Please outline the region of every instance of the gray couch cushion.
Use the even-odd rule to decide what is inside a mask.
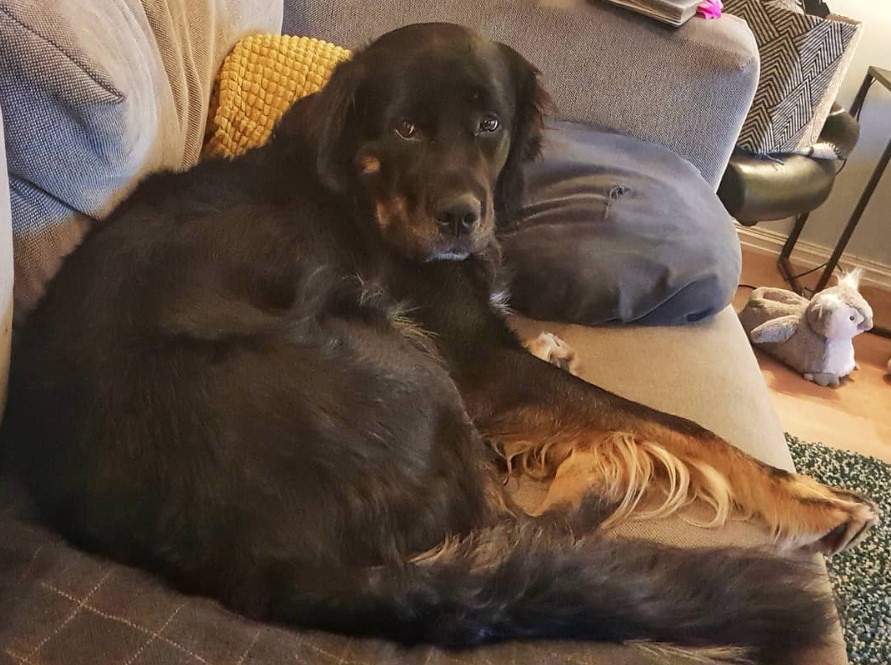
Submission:
[[[758,84],[759,55],[753,34],[744,20],[726,14],[721,20],[692,20],[676,29],[599,0],[376,0],[370,12],[368,0],[286,0],[284,33],[317,37],[353,49],[391,29],[411,22],[448,21],[468,25],[517,49],[539,67],[561,117],[590,122],[664,145],[693,162],[715,189],[727,163]]]
[[[527,167],[527,195],[521,222],[501,235],[507,264],[513,271],[511,304],[516,310],[535,318],[590,324],[610,322],[636,322],[650,324],[680,324],[710,317],[728,305],[737,285],[740,267],[739,243],[731,219],[710,186],[692,165],[664,147],[572,122],[553,121],[546,132],[542,159]]]
[[[0,0],[0,101],[6,133],[14,234],[17,316],[33,305],[64,255],[76,245],[89,222],[106,214],[148,172],[163,168],[180,168],[195,163],[200,153],[211,86],[224,56],[239,37],[254,31],[280,31],[283,2],[259,0],[180,0],[159,3],[140,0],[79,0],[75,2],[47,2],[40,0]]]

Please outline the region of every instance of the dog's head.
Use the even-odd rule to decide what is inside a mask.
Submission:
[[[308,129],[318,152],[318,169],[322,182],[335,189],[359,192],[384,238],[405,255],[420,260],[462,259],[487,247],[493,241],[496,219],[503,223],[518,205],[522,190],[522,163],[539,154],[542,125],[542,109],[547,97],[538,82],[538,71],[511,48],[482,37],[462,27],[448,24],[421,24],[389,32],[339,67],[313,104],[313,126]]]

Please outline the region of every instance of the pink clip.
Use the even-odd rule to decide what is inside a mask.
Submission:
[[[722,15],[723,5],[722,0],[707,0],[697,7],[697,13],[707,19],[713,19],[720,18]]]

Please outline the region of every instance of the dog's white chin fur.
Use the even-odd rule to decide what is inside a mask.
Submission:
[[[426,262],[437,261],[461,261],[466,259],[470,256],[470,252],[466,250],[447,250],[445,251],[437,252],[432,254],[427,257]]]

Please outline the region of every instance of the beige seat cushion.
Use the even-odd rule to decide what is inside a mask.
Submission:
[[[612,391],[650,406],[694,420],[732,442],[741,449],[767,463],[791,470],[793,466],[778,419],[773,408],[754,355],[734,312],[729,306],[711,321],[679,327],[642,327],[622,326],[591,328],[572,325],[534,321],[515,316],[512,322],[522,337],[533,337],[543,330],[553,332],[572,345],[581,357],[583,378]]]
[[[769,464],[791,470],[793,465],[783,434],[750,346],[732,308],[727,308],[711,321],[680,327],[636,327],[622,326],[595,328],[535,321],[515,316],[513,324],[523,338],[533,338],[543,331],[553,332],[574,347],[581,360],[580,374],[584,379],[621,395],[661,410],[691,419],[712,430],[746,452]],[[624,535],[650,538],[681,546],[736,544],[747,546],[767,545],[770,540],[754,525],[735,521],[720,530],[697,528],[677,518],[654,521],[632,521],[619,527],[618,532]],[[536,488],[523,486],[521,492],[526,502]]]

